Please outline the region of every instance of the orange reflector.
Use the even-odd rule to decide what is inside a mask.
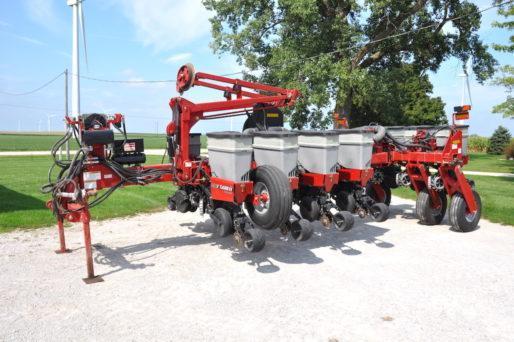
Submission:
[[[455,120],[468,120],[470,116],[469,113],[470,112],[462,112],[458,113],[454,113],[454,116]]]

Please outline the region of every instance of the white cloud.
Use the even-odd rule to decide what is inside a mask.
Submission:
[[[173,55],[166,59],[165,62],[170,64],[174,64],[178,62],[186,60],[192,57],[192,53],[187,52],[189,53],[181,53]]]
[[[64,51],[58,50],[56,50],[55,53],[60,55],[68,59],[72,59],[70,58],[72,57],[70,53]]]
[[[4,30],[3,34],[4,33],[19,40],[35,45],[41,46],[45,46],[46,44],[34,38],[29,37],[21,35],[15,34],[16,33],[6,32]]]
[[[0,20],[0,26],[5,27],[9,27],[10,25],[10,24],[2,20]]]
[[[130,82],[123,84],[127,87],[132,88],[159,89],[165,87],[167,83],[145,83],[146,79],[139,76],[137,72],[134,69],[128,68],[121,71],[121,73],[123,80]]]
[[[58,17],[56,11],[55,0],[24,0],[24,6],[30,19],[36,23],[52,31],[58,31],[61,22]]]
[[[130,0],[120,0],[119,3],[123,8],[125,13],[135,26],[136,30],[136,38],[147,46],[152,46],[159,51],[166,51],[174,48],[183,46],[210,33],[209,13],[201,3],[201,0],[154,0],[150,1]]]

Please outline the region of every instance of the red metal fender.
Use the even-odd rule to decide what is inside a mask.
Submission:
[[[304,173],[299,176],[300,185],[305,185],[324,189],[326,192],[330,192],[334,186],[339,182],[339,173],[329,174],[305,173]]]
[[[218,178],[213,177],[211,180],[211,196],[213,200],[217,200],[232,203],[242,204],[248,197],[253,196],[253,183],[249,181],[247,182],[234,182],[229,180]]]

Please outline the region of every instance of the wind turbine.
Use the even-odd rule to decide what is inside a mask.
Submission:
[[[82,36],[84,45],[84,53],[86,64],[88,64],[87,55],[87,49],[85,31],[84,15],[82,5],[83,0],[67,0],[67,5],[72,8],[72,64],[71,87],[71,117],[77,118],[80,114],[80,72],[79,49],[79,25],[82,32]]]
[[[59,115],[48,115],[47,113],[47,128],[48,132],[51,132],[51,118],[58,116]]]

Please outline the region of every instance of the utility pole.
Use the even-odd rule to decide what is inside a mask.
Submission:
[[[66,69],[64,73],[65,91],[65,101],[64,105],[65,105],[64,109],[65,113],[65,132],[67,132],[70,128],[68,122],[67,124],[66,117],[67,117],[69,112],[68,111],[68,69]],[[67,140],[65,144],[66,152],[66,160],[70,160],[70,151],[69,140]]]

